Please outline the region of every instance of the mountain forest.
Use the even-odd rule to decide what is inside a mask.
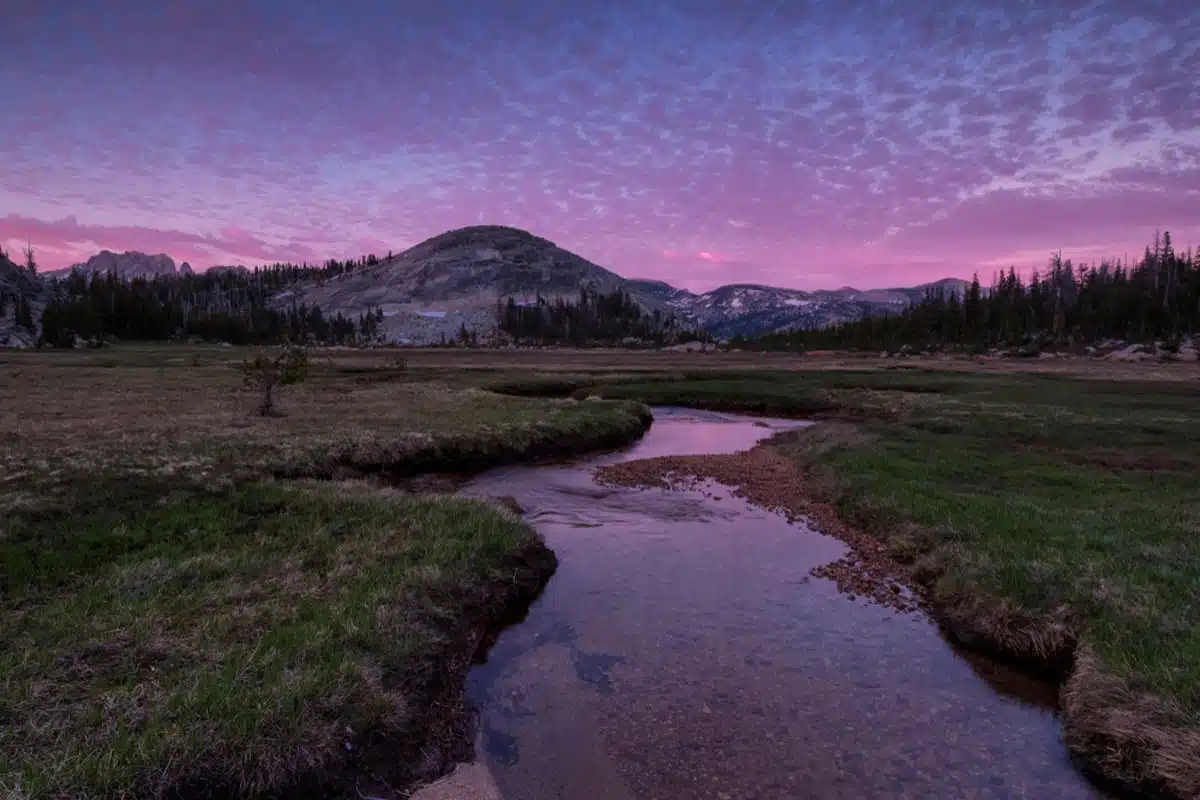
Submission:
[[[1045,348],[1083,346],[1107,340],[1138,342],[1164,341],[1170,343],[1200,332],[1200,253],[1175,251],[1169,232],[1162,234],[1136,263],[1075,264],[1055,253],[1045,271],[1036,271],[1026,282],[1011,269],[996,276],[988,290],[982,289],[977,274],[964,293],[929,290],[923,299],[897,314],[850,321],[833,327],[794,330],[731,340],[730,345],[751,350],[849,349],[894,350],[905,346],[918,349],[954,347],[980,352],[995,348],[1013,348],[1031,355]]]
[[[379,263],[373,255],[358,260],[330,261],[319,267],[279,264],[248,270],[220,269],[194,274],[124,280],[111,273],[90,276],[78,271],[53,282],[42,318],[42,342],[55,347],[71,347],[77,339],[146,341],[193,338],[237,344],[271,343],[286,339],[334,344],[359,344],[377,340],[383,313],[377,309],[352,318],[339,314],[329,317],[315,306],[297,305],[279,309],[276,296],[298,282],[329,280],[350,270]]]
[[[627,293],[619,289],[609,293],[602,293],[592,287],[581,288],[577,299],[559,298],[552,300],[539,296],[532,303],[522,304],[511,298],[498,301],[496,311],[499,330],[517,344],[588,346],[593,345],[619,345],[633,339],[640,344],[664,345],[711,338],[705,334],[684,326],[675,315],[658,310],[646,311]]]

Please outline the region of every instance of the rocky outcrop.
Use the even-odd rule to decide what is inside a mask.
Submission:
[[[127,251],[119,254],[108,250],[104,250],[85,261],[67,268],[44,273],[48,277],[66,277],[76,270],[88,276],[114,273],[123,280],[193,274],[191,266],[185,261],[178,268],[172,258],[163,253],[151,255],[135,251]]]

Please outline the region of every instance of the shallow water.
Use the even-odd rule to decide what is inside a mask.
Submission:
[[[983,662],[973,665],[946,645],[933,625],[919,615],[901,615],[839,594],[831,582],[807,575],[813,567],[840,557],[845,545],[746,503],[713,484],[688,492],[597,487],[589,473],[598,464],[664,455],[737,452],[793,423],[657,408],[655,425],[632,449],[566,467],[519,467],[492,472],[468,484],[467,494],[513,495],[559,557],[560,568],[522,623],[503,632],[483,665],[472,670],[469,691],[480,712],[481,758],[504,798],[630,798],[1099,797],[1068,761],[1056,718],[1005,671]]]

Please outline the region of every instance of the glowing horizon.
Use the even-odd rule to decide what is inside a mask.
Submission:
[[[1179,250],[1200,244],[1200,81],[1200,8],[1184,0],[1075,2],[1010,13],[967,2],[951,15],[931,0],[907,3],[902,19],[883,0],[843,3],[592,0],[446,0],[385,14],[370,0],[345,0],[325,9],[273,1],[148,4],[18,0],[1,21],[11,41],[0,54],[0,94],[11,100],[0,120],[0,244],[15,253],[31,242],[45,271],[81,262],[102,249],[166,254],[195,268],[396,253],[444,230],[482,223],[521,227],[626,277],[658,279],[695,292],[734,282],[808,289],[889,287],[1043,266],[1054,250],[1077,262],[1139,255],[1158,231],[1170,231]]]

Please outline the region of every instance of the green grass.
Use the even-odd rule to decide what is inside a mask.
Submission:
[[[192,783],[241,793],[285,788],[301,774],[332,772],[377,731],[419,744],[428,714],[430,669],[452,669],[456,636],[491,602],[482,588],[513,583],[528,552],[551,558],[529,527],[480,503],[385,495],[343,487],[259,485],[225,490],[127,483],[81,487],[72,506],[33,503],[7,515],[0,547],[4,568],[5,621],[0,652],[0,788],[6,796],[145,795]]]
[[[861,519],[884,538],[899,528],[893,521],[911,521],[931,532],[929,545],[953,547],[956,555],[937,589],[951,598],[977,592],[1014,601],[1024,609],[1052,611],[1066,605],[1080,632],[1110,669],[1140,687],[1177,700],[1197,716],[1200,710],[1200,498],[1194,472],[1133,472],[1084,466],[1065,453],[1029,452],[1000,439],[922,431],[888,431],[872,446],[838,452],[826,463],[842,481],[841,500],[844,511]]]
[[[1114,676],[1182,705],[1193,720],[1200,720],[1200,430],[1200,388],[1194,383],[1117,382],[1022,375],[937,374],[905,371],[754,374],[699,377],[668,383],[625,383],[593,390],[605,396],[737,410],[749,408],[804,414],[810,409],[855,419],[868,437],[856,436],[854,446],[819,447],[819,428],[781,438],[778,448],[822,474],[844,513],[883,538],[920,536],[923,551],[938,551],[944,567],[937,590],[952,598],[971,593],[1004,600],[1037,613],[1067,613],[1080,638],[1090,644]],[[912,548],[912,541],[895,542],[897,548]]]
[[[598,385],[581,389],[578,393],[584,395],[594,394],[609,399],[632,399],[651,405],[681,406],[751,413],[801,416],[828,411],[837,407],[820,390],[792,385],[781,386],[773,381],[749,378],[734,381],[720,378],[710,378],[672,381],[634,382],[611,385]]]
[[[765,357],[752,369],[715,368],[725,361],[550,352],[537,370],[524,363],[540,354],[413,354],[403,366],[392,353],[336,353],[316,359],[311,380],[282,393],[282,419],[254,418],[230,365],[246,353],[221,347],[118,347],[95,352],[0,354],[0,683],[0,791],[10,796],[147,795],[200,783],[236,794],[294,787],[307,776],[332,779],[383,734],[397,786],[410,780],[454,678],[464,667],[464,638],[496,604],[549,569],[530,529],[477,503],[414,498],[350,483],[272,482],[269,477],[469,469],[631,441],[646,425],[644,406],[581,399],[595,394],[606,398],[835,420],[776,440],[775,446],[812,472],[814,488],[934,582],[933,591],[946,608],[1012,610],[1001,621],[1044,618],[1064,623],[1118,692],[1092,693],[1110,705],[1148,696],[1175,726],[1200,724],[1200,391],[1194,378],[1168,383],[904,369],[780,371]],[[1153,741],[1183,741],[1179,764],[1192,753],[1177,726]],[[1138,733],[1146,704],[1119,711]]]
[[[429,379],[391,360],[317,362],[310,380],[281,393],[282,418],[255,417],[231,366],[247,353],[214,348],[117,348],[95,352],[4,355],[0,401],[0,796],[18,798],[78,796],[145,797],[176,793],[311,793],[362,775],[360,758],[370,763],[370,774],[399,789],[432,776],[464,741],[462,686],[475,638],[515,604],[527,603],[555,566],[553,556],[524,522],[477,501],[407,496],[364,481],[277,480],[280,476],[358,478],[367,473],[471,472],[516,460],[561,456],[634,441],[648,425],[648,411],[638,404],[519,398]]]

